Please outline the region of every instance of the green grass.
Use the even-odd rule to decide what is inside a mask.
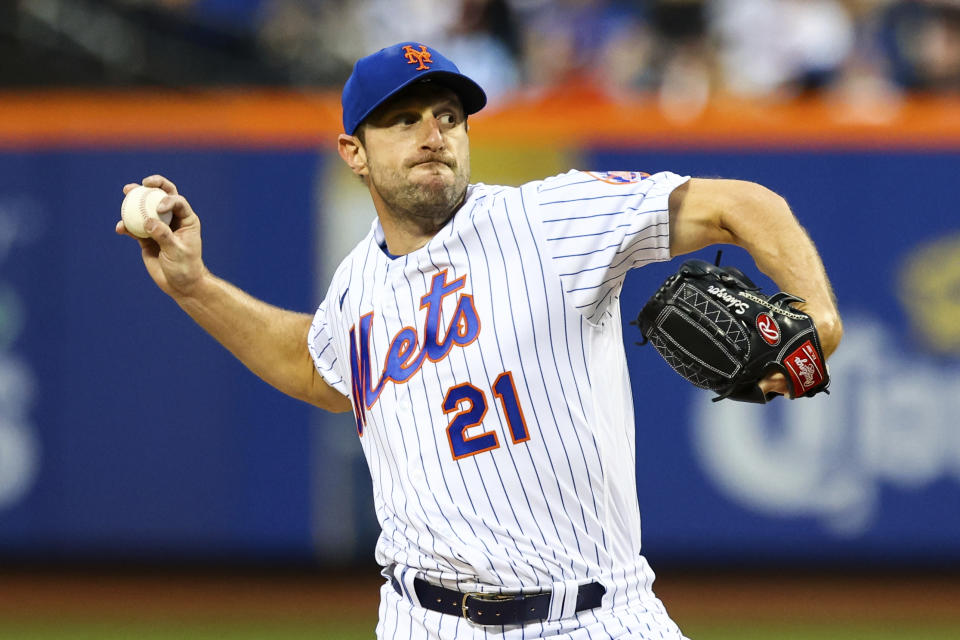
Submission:
[[[856,622],[828,623],[824,622],[788,623],[745,623],[703,624],[684,626],[683,631],[692,640],[907,640],[955,640],[960,637],[960,626],[949,624],[938,624],[922,623],[912,624],[902,623],[892,624],[885,622],[881,623]]]
[[[218,622],[134,621],[127,622],[32,620],[0,620],[0,640],[308,640],[371,640],[374,636],[374,621],[334,623],[297,621]],[[684,631],[691,640],[905,640],[955,640],[960,637],[960,627],[951,624],[917,623],[838,623],[810,622],[800,623],[744,622],[702,623],[685,625]]]
[[[0,640],[355,640],[373,640],[375,622],[369,621],[363,623],[351,622],[325,623],[299,621],[291,622],[212,622],[138,621],[132,622],[72,621],[68,622],[27,620],[0,620]]]

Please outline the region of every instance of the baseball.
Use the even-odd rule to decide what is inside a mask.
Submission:
[[[168,194],[160,188],[138,186],[129,192],[124,198],[121,208],[121,217],[127,231],[140,238],[150,237],[144,227],[146,220],[150,218],[158,219],[169,225],[172,219],[172,212],[157,215],[157,204]]]

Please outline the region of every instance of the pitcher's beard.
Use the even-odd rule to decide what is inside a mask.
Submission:
[[[425,183],[415,183],[403,181],[399,174],[393,173],[385,184],[374,181],[374,186],[386,205],[402,221],[410,222],[423,232],[436,232],[445,225],[463,201],[470,176],[455,172],[455,180],[451,183],[443,182],[441,176],[433,176]]]

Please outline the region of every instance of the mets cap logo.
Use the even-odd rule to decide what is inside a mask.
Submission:
[[[430,68],[428,65],[433,63],[431,55],[426,46],[421,45],[419,50],[414,49],[412,45],[407,45],[403,47],[404,56],[409,64],[419,64],[414,70],[426,70]]]
[[[610,184],[633,184],[639,182],[645,178],[649,177],[648,173],[633,171],[619,171],[589,172],[588,170],[587,174],[600,181]]]

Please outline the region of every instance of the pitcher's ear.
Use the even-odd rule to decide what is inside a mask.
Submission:
[[[351,169],[356,175],[367,175],[367,167],[366,152],[361,137],[345,134],[340,134],[338,138],[338,153],[343,160]]]

